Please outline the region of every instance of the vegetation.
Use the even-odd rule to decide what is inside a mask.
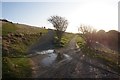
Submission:
[[[110,67],[119,73],[120,65],[118,63],[119,61],[118,56],[120,56],[118,48],[118,40],[119,36],[118,36],[120,33],[114,30],[113,30],[106,32],[104,30],[100,30],[97,32],[89,26],[82,25],[79,29],[80,33],[81,32],[83,33],[79,34],[77,42],[79,46],[83,53],[84,53],[88,56],[94,58],[96,58],[102,60],[105,64],[106,65]],[[81,40],[79,40],[79,37],[82,37],[85,41],[85,42]]]
[[[30,46],[39,39],[41,35],[37,34],[32,35],[26,34],[28,35],[22,34],[17,33],[15,34],[9,34],[8,36],[4,37],[3,38],[3,45],[2,43],[3,47],[3,56],[16,57],[14,56],[18,57],[23,56],[21,55],[25,56],[28,48]]]
[[[76,41],[80,48],[82,48],[85,44],[86,43],[84,39],[78,35],[77,36]]]
[[[78,45],[82,51],[86,56],[90,56],[89,57],[98,59],[104,62],[104,64],[110,67],[117,72],[120,73],[119,71],[120,67],[120,65],[117,63],[119,63],[118,58],[119,54],[115,54],[111,51],[110,53],[110,51],[107,47],[105,49],[105,46],[103,51],[103,49],[99,49],[103,47],[104,46],[98,45],[101,47],[92,48],[94,47],[88,47],[87,43],[86,43],[82,37],[79,36],[81,35],[79,35],[76,40]],[[107,51],[109,50],[109,52]]]
[[[75,34],[69,33],[65,33],[62,37],[59,45],[57,41],[58,40],[56,35],[55,37],[54,42],[55,47],[58,48],[64,47],[67,46],[67,45],[74,35]]]
[[[18,28],[12,23],[7,22],[3,22],[2,25],[3,26],[2,29],[2,35],[4,36],[11,32],[14,33]]]
[[[58,43],[56,44],[60,45],[60,42],[63,34],[66,30],[68,25],[68,21],[64,18],[59,16],[50,16],[52,17],[48,19],[49,22],[53,24],[53,26],[56,30],[56,35],[57,39],[56,37]]]
[[[93,47],[91,46],[93,41],[94,41],[94,40],[93,36],[96,32],[97,31],[90,26],[85,25],[81,25],[78,29],[78,32],[81,32],[82,35],[81,36],[85,41],[87,46],[89,47]]]
[[[3,71],[2,76],[3,74],[3,78],[21,78],[30,77],[31,75],[31,66],[30,68],[31,65],[29,61],[30,61],[29,58],[15,58],[3,57],[3,61],[2,59],[3,63],[2,65],[3,65],[2,69]]]
[[[7,21],[2,21],[2,38],[3,36],[2,45],[2,58],[3,66],[2,64],[3,68],[3,74],[2,72],[3,77],[28,77],[32,75],[31,72],[32,74],[30,59],[26,57],[27,53],[27,49],[43,35],[48,32],[46,31],[48,30],[44,29],[35,27],[33,27],[26,25],[13,23],[8,21],[6,22]]]
[[[26,25],[23,24],[13,23],[6,20],[2,20],[2,36],[3,40],[0,43],[1,46],[2,44],[2,49],[3,73],[3,77],[17,77],[15,78],[22,77],[30,77],[32,72],[31,71],[31,67],[30,58],[28,58],[26,57],[28,48],[34,43],[42,36],[46,33],[47,33],[47,29],[43,28],[39,28]],[[77,34],[76,34],[77,36],[76,41],[79,47],[83,53],[87,56],[92,57],[90,58],[95,58],[99,60],[104,62],[104,64],[110,67],[114,70],[119,73],[120,66],[118,63],[118,58],[120,55],[119,53],[120,49],[117,48],[119,47],[118,44],[120,43],[118,40],[120,37],[120,32],[113,30],[106,32],[104,30],[100,30],[97,32],[96,30],[89,26],[83,25],[81,25],[78,30],[81,33]],[[51,18],[47,20],[54,25],[53,26],[56,28],[56,33],[54,38],[54,42],[55,48],[59,48],[66,47],[69,42],[74,36],[75,34],[65,32],[66,29],[68,24],[67,20],[65,18],[58,16],[51,16]],[[58,59],[61,54],[60,52],[58,55]]]
[[[106,32],[103,30],[96,31],[95,29],[89,26],[83,25],[81,25],[78,29],[78,31],[82,34],[81,37],[84,38],[84,39],[89,47],[94,47],[93,44],[95,44],[97,42],[104,45],[105,46],[106,46],[112,50],[115,51],[119,52],[120,50],[118,47],[119,41],[118,39],[120,38],[119,34],[120,36],[120,32],[113,30],[109,30],[111,31]]]
[[[3,33],[2,35],[3,37],[3,42],[2,40],[3,44],[2,43],[3,49],[2,47],[3,51],[3,56],[15,57],[15,56],[19,57],[23,55],[23,56],[26,55],[26,52],[29,47],[30,46],[40,38],[40,37],[46,33],[47,33],[47,30],[39,28],[33,28],[29,26],[23,25],[22,27],[22,24],[15,24],[7,22],[3,22],[3,27],[2,25],[3,31],[2,29]]]

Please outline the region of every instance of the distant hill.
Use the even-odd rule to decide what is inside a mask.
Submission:
[[[0,21],[7,22],[13,23],[5,19],[0,19]]]

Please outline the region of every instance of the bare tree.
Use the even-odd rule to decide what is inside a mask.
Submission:
[[[66,30],[68,25],[68,21],[63,17],[59,16],[51,16],[48,20],[49,22],[53,24],[53,26],[56,30],[56,34],[58,39],[58,43],[59,43],[61,39],[63,34]]]
[[[83,24],[78,28],[78,32],[81,33],[82,33],[82,38],[86,41],[87,45],[89,45],[90,47],[92,40],[93,42],[94,37],[93,39],[94,36],[92,35],[97,31],[95,29],[90,26],[86,25],[83,25]]]

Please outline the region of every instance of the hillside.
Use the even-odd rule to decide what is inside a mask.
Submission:
[[[14,23],[9,21],[3,20],[0,21],[0,24],[1,22],[2,26],[0,26],[2,29],[2,39],[3,37],[2,44],[2,51],[3,67],[3,77],[7,76],[10,77],[30,77],[32,74],[31,66],[32,66],[31,62],[31,58],[27,57],[29,54],[30,53],[34,53],[33,51],[49,48],[51,48],[51,45],[54,45],[53,48],[65,47],[69,43],[70,39],[75,35],[71,33],[65,33],[62,38],[61,41],[61,46],[58,46],[55,40],[56,35],[54,35],[54,30],[47,29],[43,28],[35,27],[36,26],[31,26],[23,24]]]
[[[22,77],[29,76],[31,75],[27,73],[31,73],[30,60],[30,58],[26,58],[25,56],[27,55],[27,49],[33,44],[37,41],[38,41],[40,37],[41,37],[45,34],[47,33],[47,29],[40,28],[36,27],[34,27],[27,25],[15,23],[9,22],[11,21],[2,20],[1,19],[0,24],[2,24],[2,26],[0,26],[1,29],[2,27],[2,40],[3,38],[2,43],[2,51],[3,67],[3,76],[14,77],[18,77],[18,76]]]

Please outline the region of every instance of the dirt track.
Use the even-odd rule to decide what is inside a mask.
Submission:
[[[41,61],[48,55],[38,55],[31,57],[32,61],[34,65],[33,66],[33,77],[36,78],[117,78],[119,77],[116,72],[112,71],[109,67],[104,65],[103,62],[100,61],[96,59],[91,58],[87,56],[83,53],[81,51],[78,47],[77,49],[75,38],[76,39],[77,36],[75,36],[70,42],[68,46],[64,48],[56,50],[57,51],[61,52],[60,53],[69,55],[71,58],[70,60],[66,59],[63,59],[59,61],[55,61],[51,66],[45,66],[41,64]],[[40,45],[39,46],[40,48]]]

